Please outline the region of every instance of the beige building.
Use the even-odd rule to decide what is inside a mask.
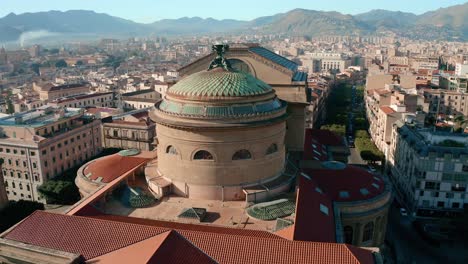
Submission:
[[[428,105],[428,112],[432,114],[453,115],[461,115],[468,116],[468,94],[454,90],[432,89],[423,89],[422,92],[425,101]]]
[[[48,102],[48,105],[56,107],[62,107],[79,108],[92,106],[95,107],[112,107],[114,104],[114,100],[113,92],[106,92],[104,93],[90,93],[70,96],[59,98]]]
[[[83,117],[83,110],[70,108],[62,108],[44,107],[39,109],[21,113],[8,117],[0,118],[0,155],[4,160],[2,171],[7,189],[8,199],[13,200],[21,199],[42,202],[46,202],[38,194],[37,187],[66,170],[79,165],[101,152],[101,120]]]
[[[305,127],[307,118],[312,113],[307,113],[306,109],[311,100],[311,93],[307,83],[307,74],[303,72],[298,71],[298,64],[256,44],[233,44],[226,53],[226,57],[234,69],[246,72],[270,85],[275,91],[279,98],[288,102],[288,111],[289,117],[287,121],[286,145],[289,151],[303,151]],[[211,53],[179,69],[180,76],[183,77],[207,69],[211,61],[215,58],[215,54]]]
[[[102,120],[103,130],[103,147],[106,148],[134,149],[150,151],[154,149],[154,142],[156,138],[156,125],[148,116],[148,110],[140,111],[134,111],[112,117],[105,118]]]
[[[141,90],[133,92],[125,93],[121,95],[122,107],[127,110],[133,110],[140,109],[149,108],[153,107],[156,102],[161,99],[161,94],[156,91],[152,89],[144,89],[146,90]]]
[[[41,84],[37,83],[33,83],[33,89],[39,93],[40,100],[47,100],[51,101],[59,98],[88,93],[90,92],[89,85],[80,83],[75,84],[71,84],[61,85],[57,86],[50,83],[45,83]]]

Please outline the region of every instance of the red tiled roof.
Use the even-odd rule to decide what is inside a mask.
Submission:
[[[230,264],[247,263],[262,263],[293,263],[302,264],[306,263],[311,264],[334,264],[338,263],[342,264],[351,263],[374,263],[372,254],[366,250],[343,244],[296,241],[247,237],[190,231],[181,231],[181,234],[214,259],[220,263]],[[353,251],[349,251],[349,247],[353,247]],[[356,253],[360,255],[358,260]]]
[[[100,219],[121,222],[132,223],[142,225],[155,226],[179,230],[186,230],[207,232],[225,234],[254,237],[276,239],[282,239],[282,238],[272,233],[265,231],[259,230],[245,229],[224,227],[212,225],[192,224],[156,220],[123,216],[113,215],[106,215],[101,213],[100,215],[93,215],[89,217]]]
[[[106,156],[95,160],[91,162],[85,167],[83,171],[84,175],[92,174],[88,178],[91,180],[96,180],[100,177],[102,178],[101,182],[108,183],[125,173],[142,164],[148,161],[148,159],[139,157],[123,156],[117,153],[112,155]]]
[[[330,197],[332,201],[352,201],[367,200],[383,193],[385,189],[384,182],[380,177],[376,176],[361,168],[355,166],[348,165],[343,169],[303,169],[307,175],[312,175],[314,180],[317,182],[319,187]],[[339,196],[342,191],[348,192],[349,196],[348,198]],[[361,193],[361,189],[367,189],[368,194]]]
[[[152,227],[141,225],[108,221],[76,216],[71,217],[65,215],[50,213],[42,211],[36,211],[3,237],[5,238],[25,243],[72,253],[81,254],[86,259],[90,259],[135,243],[167,231],[169,229],[157,227]]]
[[[43,247],[82,255],[87,260],[99,257],[112,252],[116,255],[122,252],[136,252],[139,248],[132,246],[149,239],[155,243],[145,243],[145,254],[155,253],[150,262],[161,263],[188,263],[212,263],[211,259],[219,263],[313,263],[329,264],[340,263],[346,264],[369,263],[374,263],[372,253],[366,250],[343,244],[295,241],[218,233],[187,230],[180,230],[175,234],[166,228],[90,218],[49,213],[38,210],[6,234],[3,238]],[[206,258],[207,255],[212,259]]]
[[[297,191],[296,208],[296,213],[293,227],[288,227],[289,230],[276,233],[289,235],[290,237],[285,238],[296,240],[322,242],[336,242],[335,231],[335,223],[334,218],[333,205],[331,201],[312,178],[308,179],[304,176],[300,176],[299,183],[299,187]],[[327,208],[328,214],[321,211],[321,206]]]
[[[384,113],[388,115],[389,114],[391,114],[395,112],[391,107],[387,106],[381,106],[380,108]]]

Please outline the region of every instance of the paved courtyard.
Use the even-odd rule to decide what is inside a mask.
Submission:
[[[108,201],[105,212],[111,214],[150,219],[181,222],[188,223],[199,223],[198,221],[185,219],[177,217],[183,209],[193,207],[205,208],[207,211],[207,215],[201,224],[210,224],[229,227],[273,231],[277,221],[263,221],[252,218],[247,215],[245,211],[245,201],[231,201],[225,202],[213,200],[197,200],[174,196],[164,197],[164,198],[151,207],[145,208],[130,208],[126,207],[116,200]]]

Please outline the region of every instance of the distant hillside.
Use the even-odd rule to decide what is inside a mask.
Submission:
[[[372,10],[368,12],[353,16],[358,20],[368,24],[370,26],[376,28],[384,27],[385,28],[400,29],[407,28],[414,24],[418,16],[412,13],[408,13],[399,11],[391,11],[379,9],[375,9],[377,10]]]
[[[370,27],[366,24],[357,20],[352,15],[346,15],[336,12],[328,12],[300,9],[296,9],[289,12],[268,17],[261,17],[250,22],[249,28],[259,32],[272,33],[286,33],[300,35],[307,35],[342,34],[369,33]]]
[[[150,34],[181,35],[251,33],[282,34],[316,36],[321,35],[335,35],[372,34],[391,31],[398,35],[418,39],[453,39],[468,40],[468,2],[466,4],[443,8],[420,15],[396,11],[376,10],[354,16],[342,14],[337,12],[328,12],[300,9],[295,9],[285,13],[257,18],[251,21],[228,20],[204,19],[198,17],[160,20],[150,24],[143,24],[105,14],[96,13],[92,11],[74,10],[63,12],[57,11],[17,14],[12,13],[0,19],[0,42],[19,40],[23,33],[37,31],[64,38],[71,35],[90,35],[96,37],[113,36],[117,37],[140,36],[146,36]]]

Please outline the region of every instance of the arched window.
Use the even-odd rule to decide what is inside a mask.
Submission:
[[[177,150],[174,146],[170,145],[166,148],[166,153],[169,154],[173,155],[177,155],[179,154]]]
[[[193,158],[195,160],[212,160],[214,159],[212,154],[209,152],[204,150],[200,150],[196,152]]]
[[[229,63],[230,63],[232,68],[239,71],[246,73],[251,73],[250,67],[243,61],[238,59],[228,59]]]
[[[374,227],[374,223],[372,222],[368,222],[364,227],[362,242],[366,242],[372,240],[373,236]]]
[[[232,160],[240,160],[251,159],[252,157],[251,153],[247,150],[245,148],[234,153]]]
[[[353,240],[353,228],[350,226],[345,226],[344,229],[344,233],[345,243],[350,244],[352,244]]]
[[[274,143],[270,145],[266,151],[266,155],[272,154],[278,151],[278,147],[277,144]]]

